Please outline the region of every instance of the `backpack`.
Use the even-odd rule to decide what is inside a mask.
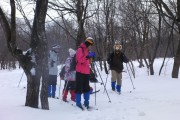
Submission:
[[[77,62],[76,57],[76,53],[72,58],[70,65],[69,71],[75,71],[76,69]],[[81,47],[78,48],[82,48],[82,52],[84,53],[84,49]]]
[[[72,57],[71,61],[69,71],[75,71],[77,62],[76,59],[76,54]]]

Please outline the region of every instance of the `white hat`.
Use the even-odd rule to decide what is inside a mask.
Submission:
[[[69,48],[69,53],[72,58],[75,54],[77,52],[71,48]]]
[[[88,42],[92,45],[94,44],[94,41],[92,37],[87,37],[86,40]]]
[[[53,49],[57,49],[61,48],[60,45],[55,44],[55,45],[52,46]]]

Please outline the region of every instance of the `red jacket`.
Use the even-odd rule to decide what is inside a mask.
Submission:
[[[89,50],[84,43],[81,43],[80,47],[77,49],[76,56],[77,63],[76,68],[76,72],[79,72],[83,74],[90,74],[90,70],[89,59],[86,58],[87,54],[88,56]]]

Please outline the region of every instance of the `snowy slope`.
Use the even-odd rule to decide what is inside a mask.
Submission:
[[[133,82],[136,89],[133,89],[125,64],[124,63],[125,72],[123,74],[123,80],[122,93],[123,94],[119,95],[111,90],[110,85],[111,76],[109,74],[106,88],[111,101],[111,104],[108,98],[106,92],[104,92],[104,87],[100,83],[96,84],[97,89],[100,89],[101,91],[97,93],[95,106],[95,94],[91,95],[90,105],[98,108],[98,110],[88,111],[82,111],[68,103],[64,103],[61,99],[55,99],[49,98],[50,110],[35,109],[28,107],[24,106],[26,94],[26,78],[23,74],[22,80],[18,88],[18,85],[23,72],[21,69],[14,70],[10,71],[6,70],[0,71],[0,120],[47,120],[51,119],[56,120],[180,120],[180,93],[179,95],[180,88],[180,79],[172,79],[171,76],[173,61],[172,59],[169,60],[162,72],[161,76],[158,75],[159,69],[163,59],[156,59],[155,64],[155,76],[148,76],[146,68],[138,69],[138,63],[134,62],[136,74],[136,78],[135,79],[132,77]],[[103,71],[100,73],[105,83],[107,75]],[[58,78],[57,92],[56,95],[59,96],[59,89],[60,83]],[[60,92],[62,92],[64,81],[61,81],[61,88]],[[90,85],[94,88],[94,83]],[[98,79],[101,82],[100,76]]]

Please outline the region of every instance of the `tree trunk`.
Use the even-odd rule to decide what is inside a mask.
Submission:
[[[150,75],[154,75],[154,72],[153,63],[150,63],[149,66],[150,71]]]
[[[174,62],[172,74],[172,78],[178,78],[180,63],[180,43],[179,41],[178,47],[175,58],[174,57]],[[177,1],[177,16],[178,16],[177,20],[178,24],[179,34],[180,36],[180,1],[178,0]]]
[[[39,92],[40,80],[42,76],[41,100],[42,108],[45,109],[49,109],[48,99],[47,94],[47,89],[48,69],[48,57],[47,46],[47,42],[45,34],[45,20],[47,9],[48,0],[37,0],[36,5],[35,16],[32,31],[31,46],[32,50],[30,50],[25,54],[23,54],[22,50],[18,49],[16,45],[16,19],[15,15],[16,11],[15,4],[14,0],[10,0],[11,8],[11,24],[9,25],[8,21],[6,18],[4,13],[0,7],[0,23],[2,26],[3,30],[5,33],[7,44],[8,49],[11,53],[19,62],[27,76],[27,90],[25,106],[33,107],[34,108],[38,108]],[[35,74],[32,73],[33,68],[35,70]]]
[[[172,78],[178,78],[179,71],[180,63],[180,42],[179,42],[177,51],[176,55],[174,59],[173,69],[172,74]]]
[[[45,21],[47,10],[48,0],[37,0],[36,5],[36,9],[35,14],[32,31],[31,42],[32,53],[34,54],[35,60],[35,74],[32,78],[31,76],[30,78],[32,82],[29,82],[28,84],[29,94],[31,94],[31,92],[34,88],[35,93],[36,97],[29,95],[31,96],[27,96],[26,102],[29,103],[31,99],[35,99],[34,103],[36,106],[37,100],[38,102],[39,93],[40,79],[42,78],[41,98],[41,100],[42,109],[49,109],[48,97],[47,90],[48,70],[48,57],[47,44],[47,40],[45,34]],[[35,83],[35,88],[32,87]],[[35,92],[39,91],[38,92],[38,93]],[[32,105],[34,104],[30,104]],[[34,106],[30,106],[32,107]]]
[[[84,25],[86,14],[86,9],[85,9],[83,4],[83,0],[77,0],[76,7],[76,13],[77,19],[78,27],[77,40],[76,45],[77,49],[78,47],[82,41],[84,41],[86,37],[85,34],[84,29]]]
[[[47,95],[48,91],[48,80],[49,76],[48,63],[47,65],[48,61],[48,57],[47,44],[46,44],[42,50],[43,50],[42,52],[43,56],[41,60],[42,60],[42,62],[40,61],[41,62],[42,76],[42,81],[41,92],[40,96],[41,100],[41,103],[42,109],[49,109],[48,98],[48,93]]]
[[[27,83],[28,81],[27,88],[26,99],[25,106],[29,106],[34,108],[38,108],[39,95],[39,91],[40,79],[36,76],[32,76],[32,75],[28,73],[26,74],[27,78]]]

